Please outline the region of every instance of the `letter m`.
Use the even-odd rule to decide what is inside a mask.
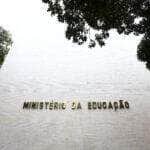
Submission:
[[[23,107],[23,109],[29,109],[30,107],[30,102],[24,102]]]

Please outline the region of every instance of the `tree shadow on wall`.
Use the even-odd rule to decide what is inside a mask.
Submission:
[[[150,0],[42,0],[43,2],[48,4],[48,10],[52,16],[57,16],[58,21],[67,24],[67,26],[65,34],[67,39],[72,41],[77,44],[81,45],[87,41],[89,48],[95,47],[97,43],[100,47],[105,45],[105,39],[109,38],[109,34],[111,29],[115,29],[119,34],[123,34],[128,35],[132,33],[137,36],[142,34],[143,38],[139,45],[137,49],[137,54],[139,61],[146,61],[146,65],[150,70],[150,43],[149,45],[150,39]]]

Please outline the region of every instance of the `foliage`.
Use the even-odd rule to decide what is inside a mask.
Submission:
[[[101,46],[105,46],[105,41],[109,36],[109,31],[114,28],[119,34],[123,34],[127,35],[131,33],[137,35],[142,34],[145,36],[141,42],[142,45],[148,40],[149,42],[150,36],[150,0],[42,0],[43,2],[48,4],[48,10],[52,16],[57,16],[58,21],[67,24],[67,28],[65,34],[67,39],[71,40],[75,43],[80,45],[88,41],[90,48],[94,47],[97,43]],[[143,50],[144,46],[139,46],[138,50],[138,54],[145,53],[146,56],[145,50]],[[138,58],[143,61],[140,54]],[[146,61],[148,60],[143,59]]]
[[[1,66],[3,62],[5,57],[8,53],[13,42],[12,43],[12,39],[10,33],[1,27],[0,28],[0,66]]]

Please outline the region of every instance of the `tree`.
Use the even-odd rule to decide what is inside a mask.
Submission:
[[[141,61],[146,62],[146,66],[148,70],[149,69],[150,71],[150,39],[146,39],[145,36],[141,41],[139,45],[138,44],[137,54],[137,58]]]
[[[145,36],[141,42],[142,46],[138,46],[138,53],[137,53],[139,60],[144,61],[139,54],[143,53],[146,55],[144,48],[144,41],[149,41],[150,37],[150,0],[42,0],[43,2],[48,4],[48,10],[52,16],[57,16],[58,21],[67,24],[67,28],[65,34],[67,39],[71,40],[75,43],[81,45],[87,41],[90,48],[94,47],[97,43],[101,46],[105,46],[105,41],[109,36],[109,31],[114,28],[119,34],[123,34],[127,35],[131,33],[138,35],[142,34]],[[143,59],[147,62],[148,60]],[[145,51],[149,51],[148,49]]]
[[[1,27],[0,28],[0,68],[3,63],[5,58],[5,57],[8,53],[13,42],[12,41],[11,34],[7,31]]]

